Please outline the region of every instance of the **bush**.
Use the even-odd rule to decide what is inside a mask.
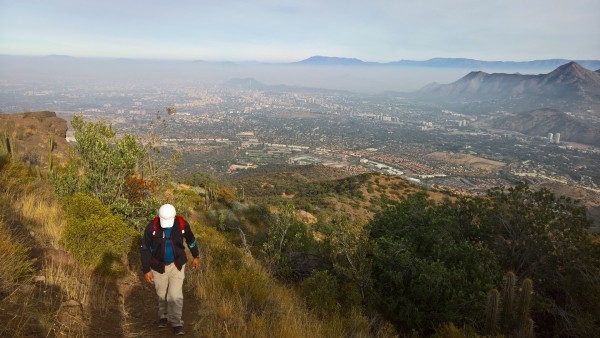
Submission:
[[[67,217],[67,224],[64,234],[65,247],[76,259],[83,263],[94,267],[99,271],[106,273],[120,272],[121,267],[114,264],[128,252],[137,233],[123,221],[120,216],[111,214],[110,209],[95,198],[77,192],[76,196],[66,199],[65,206]]]
[[[179,190],[175,195],[175,199],[173,203],[176,207],[177,212],[184,217],[190,217],[190,211],[196,211],[200,210],[200,206],[204,204],[202,197],[198,194],[190,190]]]
[[[335,276],[331,275],[326,271],[316,271],[309,277],[302,281],[300,288],[302,294],[306,300],[308,306],[321,318],[326,318],[329,316],[335,315],[340,312],[341,308],[340,304],[337,302],[338,292],[338,284]]]
[[[369,240],[373,248],[372,256],[373,260],[372,278],[379,305],[389,316],[398,329],[413,330],[421,334],[431,334],[438,326],[448,322],[453,322],[461,326],[472,322],[482,323],[486,293],[500,276],[493,252],[461,231],[462,221],[448,205],[437,206],[426,198],[425,194],[414,194],[404,201],[377,214],[370,224],[371,230]]]

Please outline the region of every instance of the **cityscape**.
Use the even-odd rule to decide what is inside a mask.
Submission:
[[[484,193],[488,188],[524,181],[535,186],[544,186],[568,196],[582,199],[593,216],[600,204],[600,171],[600,149],[594,146],[575,143],[562,139],[559,132],[536,136],[491,128],[491,121],[507,113],[499,111],[466,114],[404,93],[360,94],[353,92],[282,86],[267,86],[253,79],[234,79],[221,84],[197,85],[142,86],[134,83],[102,86],[18,84],[2,83],[2,112],[52,110],[69,120],[73,114],[83,114],[86,119],[107,121],[121,134],[160,137],[162,148],[182,153],[182,159],[175,171],[182,175],[201,171],[224,177],[270,164],[302,165],[319,164],[350,175],[366,172],[376,172],[397,176],[430,189],[445,191],[455,195]]]

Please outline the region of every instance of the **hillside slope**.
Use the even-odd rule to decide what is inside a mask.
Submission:
[[[495,128],[516,131],[529,135],[545,137],[549,133],[560,133],[561,140],[589,144],[600,145],[600,127],[591,123],[587,123],[568,114],[552,109],[538,109],[496,119],[492,125]]]

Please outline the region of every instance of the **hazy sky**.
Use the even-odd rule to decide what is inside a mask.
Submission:
[[[489,60],[523,60],[557,58],[578,59],[600,59],[600,0],[313,0],[180,0],[176,1],[154,0],[103,0],[95,1],[73,0],[0,0],[0,54],[25,55],[62,54],[76,56],[220,60],[241,61],[296,61],[315,55],[354,57],[369,61],[385,62],[403,59],[423,60],[435,57],[462,57]]]

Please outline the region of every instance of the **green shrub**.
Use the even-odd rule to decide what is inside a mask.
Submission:
[[[221,287],[231,292],[238,294],[247,308],[257,312],[261,312],[274,302],[272,292],[275,285],[268,275],[250,267],[243,266],[241,267],[229,266],[222,269],[221,282]]]
[[[268,209],[265,205],[251,205],[242,211],[242,215],[251,223],[255,225],[267,223],[269,221],[270,213]]]
[[[107,273],[119,272],[121,268],[119,261],[128,251],[137,233],[123,221],[120,216],[111,214],[110,209],[95,198],[78,193],[73,197],[66,199],[65,206],[67,217],[67,225],[64,232],[65,247],[75,258],[83,263],[94,267],[99,271]]]
[[[190,212],[194,210],[199,211],[204,202],[200,195],[190,190],[179,190],[175,195],[174,204],[178,213],[184,217],[190,217]]]
[[[335,276],[331,275],[326,271],[317,271],[309,277],[302,281],[300,289],[302,294],[306,300],[307,304],[319,317],[324,318],[339,313],[341,309],[340,305],[337,301],[338,291],[338,284]]]

